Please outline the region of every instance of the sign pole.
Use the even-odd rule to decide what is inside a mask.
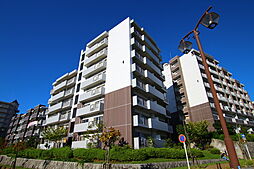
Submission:
[[[188,156],[186,145],[185,141],[186,143],[186,139],[185,135],[181,134],[180,134],[178,138],[181,143],[183,143],[186,157],[188,169],[190,169],[190,166]]]
[[[186,144],[187,143],[183,142],[185,152],[187,163],[188,169],[190,169],[190,166],[187,152]]]
[[[245,145],[248,155],[250,160],[252,160],[248,147],[246,142],[244,145]]]

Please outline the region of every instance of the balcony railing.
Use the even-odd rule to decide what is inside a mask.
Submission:
[[[166,115],[166,109],[162,106],[158,104],[154,101],[152,101],[148,100],[147,103],[147,108],[151,110],[161,114]]]
[[[88,57],[92,55],[103,48],[107,46],[108,42],[107,38],[104,38],[104,39],[94,45],[90,48],[89,47],[86,51],[86,56]]]
[[[92,89],[88,91],[87,91],[79,96],[79,101],[82,102],[86,101],[86,102],[102,97],[105,93],[105,89],[102,85],[102,87],[98,87],[94,89]]]
[[[54,105],[49,107],[49,113],[52,113],[57,111],[61,109],[62,107],[62,102],[58,103]]]
[[[91,114],[102,112],[103,112],[104,108],[104,103],[103,103],[99,101],[98,101],[94,103],[91,103],[91,104],[79,109],[77,109],[77,112],[76,116],[82,116],[86,115]]]
[[[48,124],[57,123],[59,120],[60,116],[59,112],[58,114],[51,116],[46,119],[46,124]]]
[[[103,49],[97,53],[96,53],[93,55],[89,57],[86,57],[84,62],[85,64],[85,66],[89,67],[91,65],[99,61],[100,60],[101,60],[107,56],[107,48],[105,48]]]
[[[106,64],[107,64],[106,60],[104,60],[94,65],[83,71],[83,74],[85,78],[86,78],[105,69],[106,69]]]
[[[164,131],[169,132],[169,125],[166,123],[161,121],[160,122],[158,118],[152,118],[148,119],[151,121],[151,127],[149,127],[157,130],[161,130]]]
[[[87,89],[97,85],[101,83],[105,82],[106,78],[106,74],[104,73],[101,73],[97,74],[91,77],[85,81],[81,83],[81,88],[83,89]]]

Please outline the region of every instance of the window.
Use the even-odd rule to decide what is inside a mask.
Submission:
[[[73,111],[72,118],[75,118],[76,116],[76,114],[77,108],[74,108]]]
[[[83,54],[81,58],[81,61],[83,61],[85,57],[85,54]]]
[[[82,77],[82,73],[83,72],[79,73],[78,80],[79,81],[80,81]]]
[[[81,83],[77,84],[76,92],[79,92],[80,90],[80,84]]]
[[[82,119],[82,123],[86,123],[89,122],[89,119]]]
[[[74,130],[74,126],[75,122],[71,122],[70,128],[70,132],[71,134]]]
[[[74,104],[77,104],[78,103],[78,99],[79,95],[76,95],[75,98]]]
[[[83,70],[84,64],[85,63],[81,63],[80,67],[80,71]]]

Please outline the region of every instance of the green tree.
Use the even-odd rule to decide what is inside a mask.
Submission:
[[[40,141],[38,137],[34,136],[31,137],[27,140],[25,142],[26,147],[37,148],[37,144],[38,145]]]
[[[55,142],[53,143],[57,144],[57,142],[61,140],[66,136],[67,136],[67,129],[63,127],[58,127],[54,129],[54,128],[49,127],[49,128],[46,129],[42,134],[43,138],[50,141]]]
[[[201,121],[197,122],[189,122],[189,123],[185,125],[185,129],[187,133],[185,133],[183,126],[177,126],[177,132],[180,134],[185,134],[189,136],[187,138],[190,140],[186,140],[190,143],[194,143],[195,145],[196,146],[202,149],[205,149],[205,146],[208,144],[210,144],[211,138],[212,137],[211,132],[208,131],[208,127],[209,123],[206,121]]]

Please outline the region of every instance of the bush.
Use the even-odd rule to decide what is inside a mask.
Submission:
[[[4,155],[11,154],[15,154],[15,152],[14,147],[7,147],[2,150],[2,154],[6,154]]]
[[[51,148],[50,150],[43,150],[41,153],[41,159],[49,160],[53,158],[54,158],[53,152]]]
[[[189,154],[189,155],[195,156],[193,157],[204,157],[204,155],[202,151],[198,149],[192,149],[188,150]]]
[[[19,157],[30,158],[34,159],[42,157],[41,156],[41,154],[43,150],[39,149],[24,149],[26,150],[19,151],[18,154]]]
[[[60,148],[53,148],[50,150],[47,151],[52,151],[53,157],[56,159],[68,159],[73,157],[73,153],[70,147],[64,147]]]
[[[145,152],[140,149],[136,150],[124,147],[113,147],[110,151],[110,158],[111,160],[122,161],[143,161],[147,159],[148,159],[148,157],[146,153],[147,152]]]
[[[220,154],[220,150],[216,148],[211,148],[210,150],[209,148],[209,152],[212,154]]]
[[[105,152],[105,150],[99,149],[88,149],[78,148],[73,150],[73,154],[74,158],[79,159],[80,159],[86,162],[90,162],[96,160],[104,160]]]
[[[247,134],[246,137],[247,141],[254,142],[254,134]]]

